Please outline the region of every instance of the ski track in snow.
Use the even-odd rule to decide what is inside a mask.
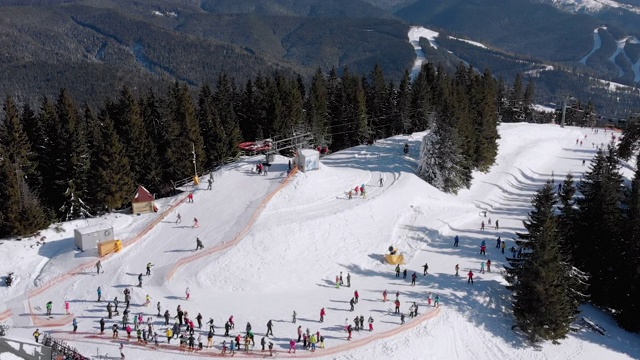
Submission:
[[[601,48],[602,44],[602,40],[599,34],[599,30],[601,29],[605,29],[607,28],[602,26],[597,28],[593,31],[594,43],[592,50],[579,61],[581,63],[585,65],[586,65],[586,62],[591,55]]]
[[[589,143],[607,142],[611,133],[595,135],[588,130],[550,125],[504,124],[499,127],[501,139],[496,163],[488,173],[475,173],[472,187],[460,191],[457,196],[441,193],[412,174],[423,133],[380,140],[372,146],[358,146],[321,158],[321,170],[298,174],[273,197],[269,196],[283,183],[287,160],[279,157],[266,178],[250,172],[259,158],[251,158],[217,173],[213,191],[197,190],[194,204],[183,203],[136,242],[104,261],[105,274],[95,275],[90,267],[32,293],[32,298],[14,296],[5,306],[13,311],[11,334],[29,338],[32,331],[31,317],[18,315],[54,300],[54,319],[46,320],[37,315],[38,323],[50,324],[56,337],[67,341],[87,354],[95,354],[97,345],[101,353],[118,354],[118,342],[96,333],[96,321],[105,314],[104,303],[95,303],[95,289],[101,285],[106,300],[121,295],[124,287],[132,287],[132,314],[143,313],[154,318],[157,300],[174,315],[177,304],[194,314],[201,310],[205,319],[213,316],[216,326],[215,349],[194,354],[180,353],[175,344],[154,349],[124,341],[126,357],[137,359],[171,359],[195,356],[219,357],[220,328],[228,316],[234,314],[238,327],[232,334],[242,331],[246,322],[252,322],[258,343],[268,320],[273,319],[277,356],[294,357],[286,354],[288,340],[295,335],[296,324],[289,322],[292,309],[298,311],[298,324],[327,336],[327,348],[312,354],[299,349],[295,357],[343,359],[541,359],[621,359],[640,358],[640,336],[623,333],[607,315],[589,307],[582,308],[588,316],[607,328],[609,339],[587,331],[573,333],[559,345],[542,344],[539,351],[525,345],[525,341],[510,329],[514,321],[509,311],[509,293],[499,270],[506,260],[492,245],[498,235],[511,247],[515,231],[522,231],[522,221],[530,208],[531,195],[547,180],[561,181],[569,171],[578,179],[587,168],[580,164],[595,154]],[[419,274],[416,288],[393,275],[393,267],[382,262],[389,245],[395,245],[405,254],[409,278],[414,271]],[[390,301],[399,289],[402,311],[406,312],[410,303],[419,303],[422,317],[399,327],[399,318],[390,312],[391,304],[381,302],[381,290],[388,289]],[[343,322],[361,314],[375,317],[375,332],[354,333],[354,342],[347,342]],[[66,257],[54,257],[42,276],[51,280],[50,270],[63,273],[77,265],[77,261],[65,262]],[[204,240],[206,252],[238,239],[237,244],[214,254],[194,252],[196,235]],[[344,199],[344,192],[365,181],[367,199]],[[335,289],[334,279],[339,271],[352,274],[352,288]],[[478,230],[484,209],[493,220],[500,220],[500,229]],[[143,289],[133,287],[148,261],[153,261],[152,276],[143,278]],[[426,298],[429,293],[441,295],[442,307],[436,311],[428,308]],[[360,302],[352,314],[347,303],[356,288],[360,293]],[[492,273],[479,274],[479,262],[492,258]],[[80,322],[80,333],[69,333],[69,323],[75,315]],[[477,254],[480,240],[487,240],[487,257]],[[61,305],[64,298],[71,302],[72,315],[66,316]],[[476,273],[474,285],[467,285],[465,274],[471,269]],[[317,322],[319,308],[327,308],[325,323]],[[147,308],[141,305],[146,294],[152,295],[152,305]],[[183,289],[190,286],[193,298],[186,302]],[[252,351],[235,357],[254,358],[262,355]],[[200,218],[201,228],[190,227],[192,217]],[[460,235],[460,248],[451,247],[454,235]],[[410,156],[402,155],[403,143],[410,143]],[[422,264],[429,262],[429,276],[422,276]],[[460,263],[461,277],[453,276],[453,266]],[[187,261],[174,276],[168,276],[182,261]],[[37,264],[42,258],[25,258],[24,262]],[[182,213],[183,224],[175,224],[176,213]],[[24,254],[24,248],[11,247],[15,254]],[[582,147],[574,143],[588,134]],[[156,320],[159,336],[165,328]],[[0,288],[1,295],[14,289]],[[381,175],[385,183],[377,187]],[[107,330],[116,319],[107,322]]]

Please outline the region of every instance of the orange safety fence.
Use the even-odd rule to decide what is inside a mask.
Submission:
[[[421,315],[411,321],[390,330],[379,332],[370,333],[365,331],[368,335],[360,339],[353,340],[333,347],[321,349],[317,343],[317,349],[315,352],[305,351],[300,347],[297,349],[301,351],[294,354],[288,354],[288,350],[273,350],[274,357],[280,354],[285,354],[289,357],[302,358],[315,358],[329,356],[360,348],[375,341],[386,339],[397,335],[415,328],[428,320],[435,318],[441,312],[441,308],[439,307],[431,311]],[[184,353],[188,352],[190,357],[204,357],[213,358],[228,357],[231,351],[227,351],[227,355],[222,355],[219,348],[189,351],[176,345],[173,346],[168,344],[160,343],[156,346],[150,342],[147,344],[135,342],[133,336],[126,345],[157,352],[170,353],[174,353],[178,352]],[[74,336],[67,338],[60,335],[66,332],[57,332],[57,337],[69,341],[95,342],[91,340],[108,340],[119,344],[127,340],[126,335],[118,338],[112,338],[106,330],[104,335],[100,335],[95,333],[81,332],[77,333],[67,332]],[[268,351],[263,352],[251,350],[247,354],[241,349],[237,349],[234,357],[247,358],[254,358],[265,357]],[[84,338],[90,340],[82,340],[77,338],[77,334],[84,335]]]
[[[186,264],[194,261],[230,248],[238,244],[246,235],[250,230],[270,200],[286,186],[297,172],[299,168],[295,167],[293,169],[280,185],[270,194],[263,200],[254,213],[251,218],[241,232],[232,240],[228,242],[219,244],[211,248],[183,258],[178,261],[167,275],[167,280],[170,280],[179,268]]]
[[[33,312],[30,299],[44,292],[56,285],[80,273],[85,272],[94,268],[95,264],[93,260],[77,266],[69,271],[54,278],[36,289],[29,291],[27,295],[28,298],[29,310],[33,324],[42,322]],[[168,209],[158,216],[155,220],[145,227],[142,231],[132,238],[123,243],[124,247],[127,247],[139,241],[147,234],[170,213],[187,199],[187,195],[174,204]],[[42,324],[36,326],[45,327],[61,326],[55,322],[47,321]],[[114,254],[112,253],[105,256],[104,258],[109,258]],[[68,324],[73,318],[62,324],[63,325]],[[11,310],[8,310],[11,314]]]

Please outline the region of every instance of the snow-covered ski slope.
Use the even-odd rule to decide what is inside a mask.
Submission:
[[[475,173],[472,187],[455,196],[438,191],[413,175],[422,133],[381,140],[370,146],[358,146],[322,158],[320,170],[286,177],[287,159],[279,156],[266,177],[250,171],[262,158],[245,159],[216,173],[212,192],[206,190],[206,181],[195,190],[195,203],[180,202],[184,196],[161,201],[161,213],[138,216],[120,215],[88,222],[114,222],[128,245],[122,252],[103,259],[104,273],[97,275],[92,267],[97,258],[73,250],[72,229],[87,224],[87,220],[63,224],[65,232],[45,231],[47,245],[31,247],[35,239],[0,244],[0,275],[14,270],[18,276],[15,288],[0,287],[0,318],[13,325],[8,336],[30,339],[35,325],[94,357],[97,351],[117,359],[121,341],[128,359],[180,359],[192,356],[219,356],[225,319],[233,314],[236,325],[231,334],[243,333],[247,322],[252,324],[258,345],[247,355],[238,353],[234,357],[261,358],[260,342],[270,318],[274,324],[272,340],[278,357],[361,359],[640,359],[640,336],[620,330],[609,316],[589,306],[583,312],[607,331],[607,337],[583,328],[558,345],[546,344],[535,350],[513,331],[508,298],[500,270],[506,259],[494,246],[499,235],[511,248],[515,231],[523,230],[522,221],[530,209],[530,197],[549,178],[558,183],[570,171],[579,179],[595,151],[591,144],[607,144],[612,132],[595,134],[590,130],[552,125],[502,124],[498,159],[489,173]],[[122,318],[107,319],[105,335],[98,335],[98,320],[106,315],[105,302],[97,303],[96,287],[101,286],[104,299],[122,298],[125,287],[133,288],[132,313],[152,316],[161,346],[138,346],[133,339],[112,340],[110,327]],[[155,316],[158,301],[175,316],[178,304],[193,317],[201,311],[205,323],[211,316],[216,324],[215,348],[188,354],[179,350],[175,340],[166,345],[164,320]],[[324,335],[327,348],[311,353],[298,347],[296,356],[287,354],[289,340],[297,337],[297,327]],[[389,245],[397,246],[406,257],[407,279],[395,278],[394,267],[383,262]],[[351,321],[357,315],[374,318],[374,332],[356,332],[352,341],[346,341],[345,320]],[[392,309],[396,291],[400,291],[401,311],[407,315],[411,302],[419,303],[419,317],[402,325]],[[365,183],[366,198],[347,199],[348,190]],[[146,262],[154,263],[151,276],[144,276],[142,289],[135,287],[138,273],[144,273]],[[351,287],[335,288],[335,277],[340,273],[351,276]],[[442,306],[438,309],[426,306],[429,293],[440,295]],[[499,220],[500,227],[480,231],[480,221]],[[41,315],[48,300],[54,301],[53,320]],[[492,259],[492,273],[479,274],[480,262]],[[357,289],[361,298],[354,311],[349,311],[349,301]],[[488,241],[487,257],[478,255],[481,240]],[[475,285],[467,285],[466,274],[471,268],[475,274]],[[70,322],[75,315],[79,322],[78,333],[72,333]],[[195,237],[202,240],[206,249],[195,252]],[[71,302],[71,316],[64,315],[63,300]],[[416,287],[409,286],[413,271],[418,275]],[[156,223],[144,236],[136,238],[135,234]],[[406,141],[411,145],[408,157],[401,151]],[[460,236],[460,248],[452,247],[454,235]],[[153,298],[149,307],[142,306],[147,293]],[[323,323],[318,322],[322,307],[328,312]],[[290,323],[293,309],[298,313],[298,324]],[[390,302],[382,303],[382,293],[386,288]],[[191,228],[194,216],[199,219],[200,228]],[[454,277],[454,265],[460,264],[460,277]],[[429,263],[429,275],[422,276],[424,263]],[[185,288],[191,288],[191,300],[185,300]],[[179,212],[183,223],[174,223]],[[206,343],[206,324],[201,331]]]

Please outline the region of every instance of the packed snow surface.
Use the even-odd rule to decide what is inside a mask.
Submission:
[[[61,224],[61,228],[45,230],[37,238],[3,242],[0,246],[0,273],[15,272],[18,279],[12,288],[0,287],[0,318],[10,324],[9,335],[30,340],[35,327],[77,347],[82,353],[118,358],[121,342],[128,359],[185,359],[194,356],[178,349],[177,339],[166,345],[164,319],[156,316],[157,301],[175,317],[178,304],[193,318],[202,312],[204,323],[213,317],[216,328],[214,348],[197,351],[200,356],[220,355],[224,322],[233,314],[236,326],[231,335],[242,334],[250,321],[258,344],[247,354],[235,354],[243,358],[261,358],[260,343],[269,320],[274,321],[272,341],[277,356],[337,359],[640,359],[640,336],[622,331],[607,314],[586,305],[582,313],[607,330],[606,337],[582,327],[558,345],[543,343],[536,349],[511,328],[514,323],[502,270],[506,256],[492,246],[499,235],[511,248],[516,231],[523,231],[522,221],[531,207],[531,196],[547,181],[560,182],[569,171],[580,179],[597,146],[608,142],[612,133],[555,125],[501,124],[497,162],[488,173],[475,173],[472,186],[455,195],[442,193],[414,175],[422,133],[379,140],[372,146],[357,146],[322,158],[319,170],[287,176],[288,158],[277,157],[266,177],[253,171],[262,157],[246,158],[216,172],[212,191],[205,191],[207,184],[183,189],[195,193],[194,203],[183,201],[185,194],[158,201],[160,213],[136,216],[121,214]],[[105,335],[99,335],[98,321],[106,315],[106,301],[118,296],[122,312],[125,287],[132,289],[131,316],[142,313],[145,320],[150,316],[161,345],[138,345],[121,330],[119,340],[111,337],[111,326],[122,318],[107,319]],[[112,223],[117,238],[124,239],[125,249],[102,260],[104,274],[95,272],[96,253],[74,250],[72,229],[97,223]],[[287,354],[290,339],[297,339],[297,326],[323,335],[326,347],[310,354],[298,344],[297,354]],[[407,278],[397,277],[384,257],[390,245],[398,248],[406,259]],[[349,342],[344,327],[357,315],[374,318],[374,331],[357,331]],[[407,315],[411,303],[419,304],[419,316],[402,325],[392,306],[399,291],[400,311]],[[137,288],[137,277],[151,261],[151,276],[143,276],[143,288]],[[364,184],[366,196],[348,197],[348,191]],[[480,274],[480,262],[492,259],[492,272]],[[50,320],[43,314],[46,301],[53,301],[53,316]],[[428,305],[428,296],[440,296],[441,308]],[[352,313],[349,303],[356,289],[361,296]],[[488,241],[487,256],[479,256],[480,241]],[[466,274],[472,269],[476,274],[474,285],[467,284]],[[73,316],[80,322],[77,334],[70,330]],[[480,221],[500,224],[480,231]],[[344,285],[338,289],[334,279],[342,272]],[[65,315],[64,300],[70,302],[72,315]],[[195,252],[196,236],[206,248]],[[328,312],[323,322],[318,322],[321,307]],[[452,247],[454,235],[460,236],[460,247]],[[417,286],[410,286],[412,273],[417,273]],[[387,290],[390,302],[382,302],[382,291]],[[97,287],[101,287],[103,302],[97,302]],[[401,151],[406,142],[411,149],[407,156]],[[454,265],[460,264],[460,277],[454,275]],[[293,310],[297,311],[297,324],[290,321]],[[207,325],[203,324],[202,334],[206,345]],[[149,306],[144,306],[146,294],[152,297]],[[423,264],[428,263],[428,275],[423,275]],[[631,176],[631,170],[624,166],[625,176]],[[192,297],[185,300],[187,286]],[[348,273],[352,287],[346,287]],[[192,227],[196,217],[200,227]],[[44,245],[37,245],[44,235]],[[178,213],[183,222],[176,223]]]

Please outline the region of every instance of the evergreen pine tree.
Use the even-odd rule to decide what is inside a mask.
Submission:
[[[622,176],[619,171],[618,156],[615,148],[610,145],[606,153],[599,149],[588,171],[580,182],[577,187],[582,196],[577,198],[578,211],[576,231],[574,239],[577,243],[573,245],[575,262],[580,269],[590,274],[591,299],[597,304],[610,307],[615,305],[616,300],[620,298],[616,292],[620,290],[619,281],[621,275],[619,271],[619,262],[608,260],[603,262],[602,259],[615,259],[621,252],[623,221],[621,206],[623,198]]]
[[[234,108],[234,94],[233,83],[228,79],[227,75],[223,71],[218,79],[214,96],[214,103],[217,116],[218,115],[220,123],[224,132],[225,139],[224,148],[225,149],[223,161],[227,161],[230,159],[234,159],[238,156],[239,152],[238,146],[242,140],[242,136]]]
[[[131,174],[129,160],[126,155],[126,152],[114,127],[113,121],[110,119],[107,111],[102,111],[99,116],[99,125],[96,130],[92,132],[92,139],[94,143],[92,154],[93,161],[92,166],[92,191],[91,199],[95,209],[100,213],[110,212],[116,209],[120,209],[130,201],[135,187]]]
[[[481,171],[488,171],[490,167],[494,164],[497,156],[499,135],[497,130],[498,116],[498,112],[496,104],[497,96],[497,86],[490,71],[486,69],[481,78],[474,82],[474,92],[478,98],[478,102],[473,110],[475,114],[476,148],[473,161],[474,165]]]
[[[157,156],[156,149],[151,137],[151,133],[147,130],[140,110],[139,103],[127,86],[124,86],[121,91],[117,102],[110,113],[110,117],[113,121],[116,130],[126,151],[126,155],[130,162],[132,179],[137,183],[143,185],[153,192],[157,191],[161,185],[160,174],[160,164]]]
[[[201,172],[203,169],[203,164],[206,159],[204,151],[204,143],[197,120],[195,108],[189,90],[186,85],[181,85],[176,82],[170,90],[168,98],[167,111],[167,129],[168,145],[164,161],[164,178],[175,181],[194,176],[194,149],[196,157],[196,166]]]
[[[312,133],[315,143],[320,146],[326,146],[330,145],[331,140],[328,133],[330,121],[329,116],[327,83],[322,70],[318,67],[312,79],[307,108],[307,118],[308,126]]]
[[[445,121],[435,121],[430,131],[423,139],[421,147],[419,164],[417,172],[420,177],[435,187],[445,192],[456,193],[459,189],[470,186],[470,178],[464,157],[461,152],[456,133]]]
[[[50,223],[49,218],[47,217],[39,200],[31,191],[20,169],[20,165],[9,161],[10,156],[8,151],[4,145],[0,144],[0,197],[3,199],[0,202],[0,237],[13,236],[29,236],[47,227]]]
[[[624,279],[618,284],[623,287],[622,296],[619,300],[620,306],[616,316],[620,325],[629,331],[640,332],[640,225],[640,166],[635,171],[627,203],[625,232],[624,251],[621,259],[616,258],[617,261],[621,261],[623,265],[619,275]],[[640,154],[636,159],[636,164],[640,164]]]
[[[528,337],[530,341],[549,340],[556,341],[565,337],[570,330],[570,326],[575,317],[578,305],[574,303],[571,293],[569,276],[571,265],[563,258],[554,210],[556,199],[551,183],[547,183],[534,197],[532,202],[534,208],[523,223],[527,233],[517,233],[518,238],[516,242],[522,249],[522,255],[518,258],[508,259],[510,266],[506,268],[507,274],[508,288],[513,291],[512,300],[514,314],[518,326]]]
[[[197,116],[205,144],[205,151],[207,155],[207,161],[204,165],[209,168],[223,164],[228,155],[226,137],[222,124],[216,110],[211,89],[208,85],[204,85],[201,89],[198,99],[198,111]]]

